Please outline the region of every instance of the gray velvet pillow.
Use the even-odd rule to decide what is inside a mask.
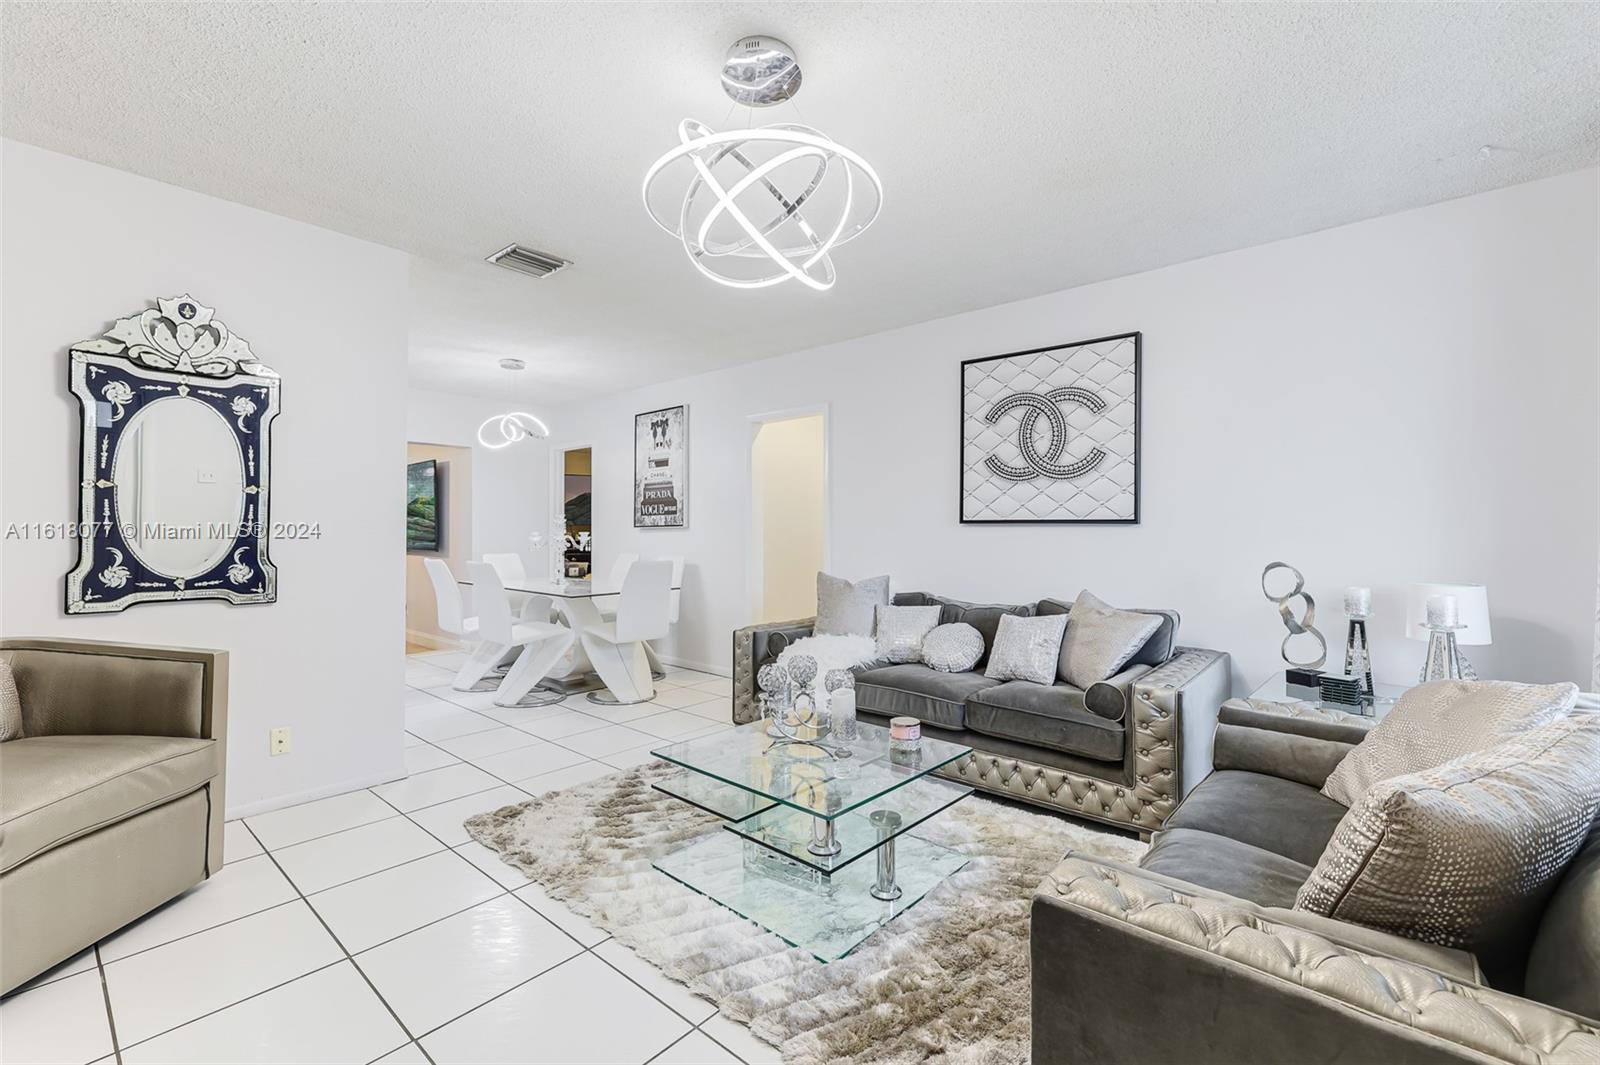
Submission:
[[[998,628],[985,673],[988,678],[998,680],[1022,680],[1047,685],[1054,684],[1067,619],[1065,615],[1027,617],[1004,615],[999,618]]]
[[[1600,807],[1600,713],[1576,711],[1522,735],[1433,768],[1380,781],[1344,816],[1296,899],[1295,908],[1442,945],[1472,950],[1494,986],[1510,977],[1520,983],[1522,958],[1550,891],[1584,841]]]
[[[24,734],[20,697],[11,668],[6,661],[0,660],[0,742],[22,738]]]
[[[1338,765],[1321,789],[1324,795],[1352,808],[1371,787],[1382,780],[1438,766],[1463,755],[1484,749],[1568,714],[1577,699],[1577,686],[1570,683],[1532,685],[1508,682],[1447,680],[1418,685],[1406,691],[1387,716],[1373,727],[1367,738]]]
[[[1116,675],[1162,625],[1161,616],[1113,608],[1085,589],[1078,596],[1067,618],[1065,636],[1060,649],[1061,677],[1074,686],[1087,690],[1093,685]]]
[[[854,582],[819,572],[817,576],[817,614],[814,630],[815,635],[846,635],[873,636],[876,608],[890,604],[890,577],[885,575]]]

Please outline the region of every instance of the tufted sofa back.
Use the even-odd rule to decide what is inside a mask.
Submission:
[[[993,647],[1001,616],[1005,615],[1032,616],[1035,611],[1034,604],[979,604],[918,592],[894,595],[894,605],[937,605],[941,607],[940,624],[963,623],[973,626],[983,638],[985,652],[973,669],[982,670]]]
[[[1054,598],[1045,598],[1035,603],[1013,604],[979,604],[944,597],[924,592],[904,592],[893,595],[892,604],[911,606],[936,605],[942,606],[940,624],[963,622],[977,629],[984,639],[984,654],[974,668],[981,671],[992,649],[1001,616],[1005,614],[1027,616],[1069,613],[1073,602]],[[1174,652],[1180,616],[1173,610],[1133,608],[1138,612],[1151,614],[1162,618],[1162,623],[1150,638],[1129,661],[1129,665],[1160,666],[1169,660]]]

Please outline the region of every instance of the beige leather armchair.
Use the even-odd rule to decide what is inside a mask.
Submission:
[[[228,654],[222,651],[69,640],[0,638],[0,655],[13,669],[23,707],[23,738],[0,744],[0,995],[7,992],[207,878],[222,867]]]

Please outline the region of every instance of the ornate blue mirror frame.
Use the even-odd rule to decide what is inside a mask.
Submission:
[[[67,614],[118,612],[138,603],[220,599],[239,605],[276,601],[277,571],[269,557],[270,427],[280,408],[279,375],[257,361],[243,339],[231,333],[210,308],[186,295],[156,301],[157,306],[120,320],[102,336],[70,347],[69,383],[81,406],[79,560],[66,578],[65,607]],[[221,418],[238,450],[223,457],[240,463],[241,498],[234,521],[210,523],[205,536],[226,546],[218,559],[198,574],[176,575],[160,572],[130,544],[146,535],[135,523],[144,517],[124,512],[118,497],[118,449],[140,411],[173,398],[201,403]]]

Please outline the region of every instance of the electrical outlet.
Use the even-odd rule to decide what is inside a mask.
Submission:
[[[291,749],[290,727],[279,727],[271,730],[270,737],[270,755],[275,756],[289,753]]]

